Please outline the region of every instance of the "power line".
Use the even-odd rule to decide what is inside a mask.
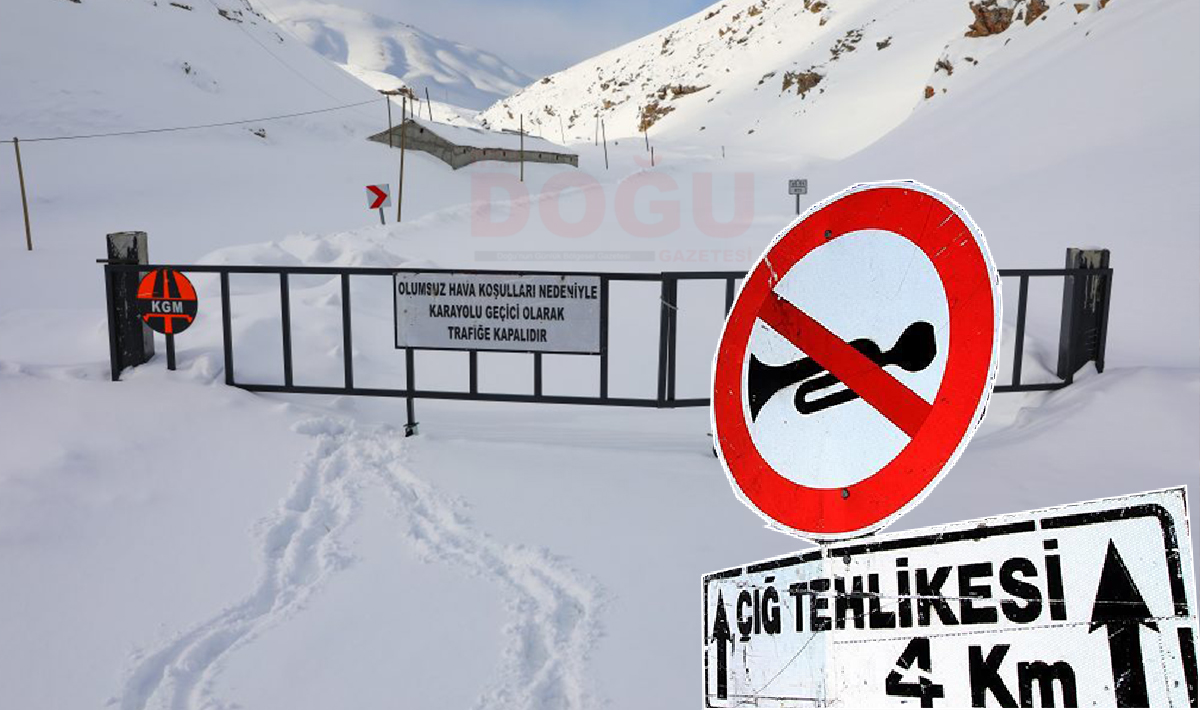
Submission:
[[[20,139],[24,142],[38,142],[83,139],[150,134],[214,128],[300,117],[324,113],[377,103],[377,99],[327,108],[295,113],[250,119],[194,125],[124,131],[92,134],[44,137]],[[0,143],[12,143],[12,140],[4,140]]]
[[[243,25],[241,21],[233,20],[238,29],[248,38],[274,59],[303,81],[321,93],[335,100],[339,99],[311,80],[301,72],[290,65],[281,57],[277,55],[250,33]],[[220,15],[223,9],[213,0],[207,0]]]
[[[336,100],[341,100],[309,78],[305,73],[295,68],[252,34],[241,21],[234,20],[236,26],[243,34],[284,67],[304,82],[329,98]],[[272,21],[265,16],[255,12],[273,27],[287,31],[283,28],[282,23]],[[207,0],[220,15],[222,9],[215,0]],[[295,40],[303,47],[304,43],[292,35]],[[255,26],[259,24],[254,22]]]

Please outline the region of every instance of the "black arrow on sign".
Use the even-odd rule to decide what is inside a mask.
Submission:
[[[1143,625],[1157,632],[1158,628],[1149,609],[1133,580],[1114,543],[1110,539],[1093,608],[1089,633],[1105,626],[1107,632],[1117,707],[1149,707],[1148,696],[1139,627]]]
[[[728,694],[727,681],[727,643],[732,642],[732,635],[729,626],[721,592],[718,590],[717,605],[712,635],[717,644],[717,660],[716,664],[717,684],[716,695],[718,699],[727,699]]]

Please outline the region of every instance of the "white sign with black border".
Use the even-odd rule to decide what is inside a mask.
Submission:
[[[788,182],[789,195],[807,195],[808,179],[789,179]]]
[[[1184,487],[827,545],[819,549],[704,576],[704,698],[706,707],[895,707],[1195,707],[1197,702],[1195,579]]]
[[[573,354],[600,354],[601,277],[597,275],[576,275],[539,273],[418,271],[395,273],[394,280],[396,348],[530,352]]]

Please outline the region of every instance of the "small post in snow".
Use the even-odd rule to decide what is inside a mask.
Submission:
[[[407,95],[402,96],[402,116],[401,121],[400,164],[397,193],[397,213],[396,222],[401,223],[403,192],[404,165],[406,136]]]
[[[22,203],[27,247],[27,251],[32,251],[33,249],[26,190],[18,137],[13,137],[13,143],[16,156],[16,160]]]
[[[387,90],[381,89],[378,91],[384,96],[387,103],[388,123],[388,140],[390,148],[394,148],[393,133],[393,125],[391,107],[391,98],[401,93],[398,89]]]
[[[601,120],[600,125],[602,136],[604,150],[605,166],[607,171],[609,168],[609,162],[607,148],[606,135],[605,128],[603,120]]]
[[[389,148],[393,148],[393,134],[392,136],[393,126],[391,108],[391,99],[386,93],[381,90],[381,93],[384,93],[385,97],[385,102],[387,106],[388,126],[388,134]]]

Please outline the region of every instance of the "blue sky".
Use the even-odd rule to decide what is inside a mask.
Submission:
[[[647,34],[713,4],[715,0],[327,0],[333,3],[355,8],[414,25],[434,34],[495,53],[516,68],[535,76],[551,73],[625,42]]]

